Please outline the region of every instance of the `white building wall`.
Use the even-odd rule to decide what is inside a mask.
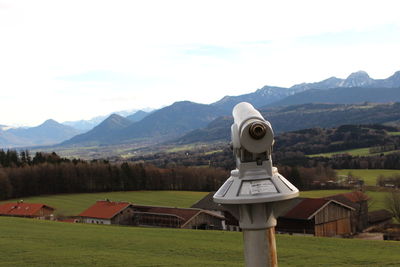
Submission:
[[[106,219],[92,218],[84,218],[83,221],[85,223],[101,224],[105,224],[109,225],[111,224],[111,220]]]

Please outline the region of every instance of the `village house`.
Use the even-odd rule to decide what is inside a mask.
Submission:
[[[131,203],[125,202],[115,202],[108,200],[101,200],[103,201],[98,201],[93,205],[86,210],[79,214],[80,222],[86,223],[103,224],[116,224],[127,225],[131,224],[133,215],[133,208]]]
[[[47,205],[38,203],[25,203],[22,201],[17,202],[1,204],[0,207],[0,216],[4,216],[25,217],[29,218],[48,219],[52,219],[54,215],[53,214],[55,209]]]
[[[143,226],[168,227],[174,228],[197,229],[218,230],[222,230],[224,226],[223,224],[224,216],[205,210],[190,208],[159,207],[153,206],[133,205],[134,211],[133,221],[134,225]]]
[[[318,236],[346,236],[352,234],[351,227],[351,213],[354,209],[353,208],[334,200],[325,199],[319,198],[315,199],[311,198],[305,198],[283,215],[278,218],[278,222],[276,228],[277,232],[295,233],[308,234]]]

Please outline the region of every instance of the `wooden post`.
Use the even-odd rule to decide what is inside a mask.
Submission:
[[[275,234],[275,227],[271,227],[266,229],[266,233],[269,246],[269,252],[270,266],[272,267],[276,267],[278,266],[277,255],[276,243]]]

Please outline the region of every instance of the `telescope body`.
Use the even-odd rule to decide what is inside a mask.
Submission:
[[[282,176],[272,164],[272,148],[274,141],[274,134],[270,123],[249,103],[243,102],[236,105],[233,110],[234,122],[231,127],[232,148],[236,162],[236,169],[231,171],[231,175],[213,196],[214,202],[221,204],[239,220],[239,225],[243,231],[245,266],[250,267],[268,266],[273,267],[277,266],[277,259],[274,228],[277,222],[276,218],[286,210],[291,199],[299,195],[298,189]]]
[[[298,196],[298,189],[294,186],[278,172],[277,168],[273,167],[271,158],[274,135],[270,122],[264,119],[260,112],[255,109],[251,104],[243,102],[236,105],[233,110],[234,123],[231,127],[231,131],[232,145],[237,168],[231,171],[231,175],[214,195],[214,202],[222,204],[244,204],[274,202],[293,198]]]

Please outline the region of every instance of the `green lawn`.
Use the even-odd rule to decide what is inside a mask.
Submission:
[[[174,191],[128,191],[126,192],[114,192],[94,193],[72,194],[64,194],[32,197],[23,198],[25,202],[39,203],[43,203],[56,208],[56,214],[65,216],[76,215],[80,213],[96,202],[98,200],[103,200],[107,198],[113,201],[126,201],[138,204],[147,205],[172,206],[173,207],[189,207],[208,193],[204,192]],[[18,199],[14,200],[1,201],[0,203],[15,201]]]
[[[310,191],[301,191],[300,193],[300,197],[315,198],[319,198],[334,195],[343,193],[350,192],[350,190],[314,190]]]
[[[379,169],[342,169],[340,170],[336,170],[339,176],[340,175],[347,175],[351,172],[352,175],[355,176],[360,177],[365,183],[367,185],[375,186],[376,184],[377,177],[380,175],[387,176],[391,176],[396,174],[400,175],[400,170]]]
[[[75,224],[6,217],[0,217],[0,266],[41,266],[135,266],[139,267],[156,266],[243,266],[243,254],[242,233],[238,232],[211,231],[172,229]],[[400,242],[355,240],[345,239],[305,237],[284,235],[277,235],[277,245],[279,266],[398,266],[400,259]]]

